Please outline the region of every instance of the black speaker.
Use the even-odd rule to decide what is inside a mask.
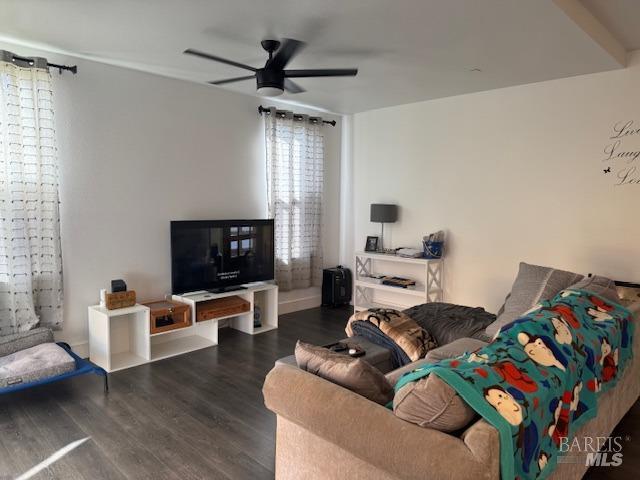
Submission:
[[[332,306],[333,307],[350,303],[352,296],[352,277],[350,269],[340,266],[336,266],[338,267],[325,269],[323,271],[322,296],[322,306]]]

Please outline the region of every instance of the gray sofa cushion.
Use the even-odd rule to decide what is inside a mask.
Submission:
[[[620,300],[614,281],[605,277],[595,275],[585,278],[567,288],[576,290],[581,289],[588,290],[614,302],[619,302]]]
[[[486,335],[493,338],[501,327],[518,318],[542,300],[552,299],[557,293],[583,279],[582,275],[571,272],[559,270],[547,267],[532,265],[520,262],[519,271],[510,293],[506,298],[504,306],[500,309],[501,313],[494,322],[486,328]]]
[[[19,351],[24,350],[42,343],[54,342],[54,338],[52,330],[48,328],[37,328],[32,330],[3,336],[0,336],[0,357],[6,356]]]
[[[75,360],[61,347],[54,343],[42,343],[40,344],[11,354],[0,358],[0,387],[4,387],[27,383],[58,375],[75,370]]]

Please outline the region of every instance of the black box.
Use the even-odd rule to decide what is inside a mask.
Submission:
[[[125,282],[121,279],[117,279],[115,280],[111,280],[111,287],[112,293],[123,292],[127,291],[127,287]]]
[[[323,271],[322,296],[322,305],[337,306],[350,303],[352,296],[352,275],[350,270],[341,266],[336,266],[338,267],[325,269]]]

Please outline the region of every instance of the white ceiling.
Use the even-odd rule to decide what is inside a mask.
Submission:
[[[282,98],[337,113],[351,113],[406,103],[619,68],[617,63],[550,0],[180,0],[1,0],[0,36],[45,44],[57,49],[113,63],[123,64],[146,71],[200,82],[244,75],[246,71],[181,54],[185,48],[190,47],[259,67],[267,59],[258,42],[263,38],[290,37],[308,42],[307,48],[290,64],[289,68],[358,67],[360,71],[356,78],[297,79],[307,92]],[[639,0],[588,0],[588,4],[617,4],[611,11],[611,23],[621,25],[621,39],[630,46],[638,45],[638,15],[634,23],[624,12],[631,10],[638,14]],[[247,81],[222,87],[246,93],[255,95],[255,82]]]
[[[640,49],[640,0],[582,0],[582,2],[600,21],[622,44],[628,51]]]

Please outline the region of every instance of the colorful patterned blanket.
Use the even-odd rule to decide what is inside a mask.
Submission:
[[[633,321],[627,309],[588,291],[580,290],[565,290],[550,301],[544,302],[522,317],[503,327],[493,342],[478,351],[417,369],[402,376],[396,386],[396,391],[406,384],[431,374],[437,375],[453,387],[466,402],[500,432],[501,479],[544,479],[555,467],[561,442],[570,441],[578,428],[597,414],[597,396],[615,384],[632,352]]]

